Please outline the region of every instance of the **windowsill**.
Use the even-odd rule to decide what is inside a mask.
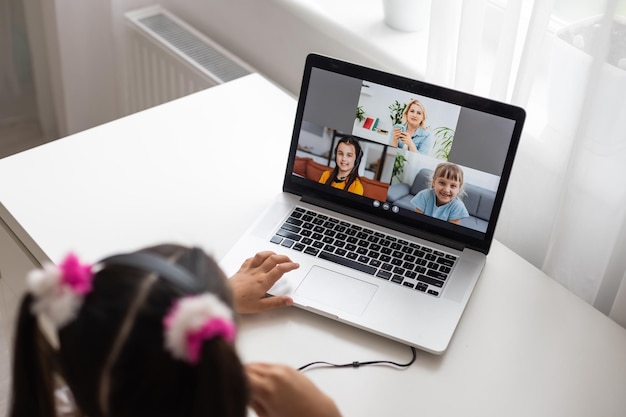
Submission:
[[[273,0],[279,3],[312,26],[319,29],[328,35],[347,43],[359,45],[365,53],[387,60],[397,73],[417,79],[423,79],[426,72],[426,54],[428,43],[428,26],[416,32],[401,32],[390,28],[383,22],[383,11],[382,0]]]
[[[427,18],[423,28],[416,32],[403,32],[392,29],[383,22],[383,0],[273,0],[313,27],[345,44],[355,45],[368,55],[379,57],[384,62],[389,62],[389,67],[399,74],[424,81],[426,73],[426,60],[428,49],[429,20]],[[486,19],[493,22],[502,22],[505,3],[501,0],[490,0],[487,4],[488,9]],[[500,34],[498,27],[485,30],[487,50],[482,52],[489,55],[495,52]],[[572,22],[553,17],[550,22],[549,30],[553,33]],[[531,10],[524,6],[524,21],[530,17]],[[430,1],[426,1],[427,8],[423,13],[430,14]],[[478,80],[479,84],[490,81],[491,76],[486,76],[484,81]],[[493,57],[485,56],[487,62]]]

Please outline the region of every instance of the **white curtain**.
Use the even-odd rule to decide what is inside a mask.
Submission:
[[[19,85],[15,69],[13,57],[13,28],[12,21],[13,14],[10,0],[0,0],[0,91],[0,104],[7,104],[9,100],[18,94],[19,90]]]
[[[529,1],[525,0],[432,0],[426,80],[521,106],[527,110],[527,119],[496,234],[497,239],[551,276],[580,297],[626,327],[626,0],[580,0],[572,2],[568,7],[587,6],[596,14],[575,22],[563,20],[555,11],[556,0]]]

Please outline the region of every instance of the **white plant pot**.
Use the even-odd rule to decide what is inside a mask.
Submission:
[[[387,25],[393,29],[405,32],[413,32],[418,31],[425,26],[428,18],[429,8],[428,0],[383,0],[383,4],[384,20]]]
[[[626,69],[622,68],[626,54],[626,49],[620,36],[616,38],[619,44],[612,43],[609,61],[603,64],[595,86],[596,98],[601,104],[602,111],[598,111],[588,103],[583,102],[584,94],[571,94],[571,92],[584,87],[587,83],[592,63],[592,58],[586,51],[590,43],[590,39],[580,34],[587,34],[598,18],[581,21],[560,31],[554,39],[554,46],[551,56],[549,80],[548,84],[549,94],[548,122],[551,126],[564,133],[571,134],[578,125],[577,118],[581,116],[589,118],[591,128],[597,129],[598,135],[603,130],[611,126],[610,120],[619,120],[624,116],[619,114],[623,106],[624,93],[626,89]],[[623,50],[624,58],[620,57]]]

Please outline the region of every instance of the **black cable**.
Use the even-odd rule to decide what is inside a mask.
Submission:
[[[349,367],[358,368],[362,366],[373,365],[388,365],[397,367],[402,368],[407,368],[415,362],[417,353],[415,347],[410,347],[412,354],[412,359],[407,363],[402,364],[396,362],[383,360],[369,361],[363,362],[355,361],[351,363],[339,364],[335,364],[323,361],[318,361],[307,364],[298,368],[298,371],[303,371],[312,366],[321,367],[341,368],[345,368]]]

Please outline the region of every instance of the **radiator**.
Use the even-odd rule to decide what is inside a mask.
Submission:
[[[157,5],[125,13],[128,29],[126,33],[127,41],[126,56],[124,111],[128,114],[141,110],[256,72],[252,67],[162,7]]]

